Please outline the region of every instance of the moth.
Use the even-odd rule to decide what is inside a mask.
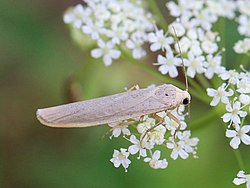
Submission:
[[[68,128],[77,127],[87,127],[111,123],[114,122],[118,122],[129,119],[143,116],[149,114],[154,114],[158,112],[166,111],[168,115],[178,121],[177,118],[172,115],[170,111],[182,105],[187,105],[190,103],[191,97],[189,93],[185,90],[182,90],[175,86],[170,84],[164,84],[159,86],[135,90],[131,90],[113,95],[92,99],[84,101],[71,103],[37,110],[37,117],[40,122],[45,125],[52,127]]]
[[[155,87],[141,89],[131,90],[113,95],[97,98],[79,102],[56,106],[37,110],[37,119],[43,124],[52,127],[66,128],[81,127],[88,127],[111,123],[115,122],[119,122],[133,118],[142,117],[145,115],[152,114],[160,120],[156,125],[147,130],[147,133],[164,121],[155,113],[165,111],[169,117],[175,120],[179,125],[175,133],[180,129],[180,122],[177,117],[171,114],[171,110],[177,108],[181,105],[188,105],[192,99],[188,91],[188,82],[181,51],[179,43],[177,42],[183,66],[186,84],[186,90],[182,90],[175,86],[170,84],[165,84]],[[173,28],[175,35],[177,35],[175,29]],[[142,141],[143,139],[146,134],[142,135]]]

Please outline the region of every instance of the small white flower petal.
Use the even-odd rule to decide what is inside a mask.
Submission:
[[[177,150],[173,150],[171,153],[170,157],[175,160],[178,158],[178,154]]]
[[[121,129],[119,128],[114,128],[112,133],[114,137],[119,137],[121,133]]]
[[[240,142],[240,138],[236,136],[236,137],[233,138],[230,142],[231,147],[234,149],[238,149],[239,146],[241,141]]]
[[[129,145],[128,151],[133,155],[137,153],[138,153],[139,149],[140,148],[136,145],[131,145],[130,147]]]
[[[151,158],[147,157],[149,158],[145,158],[144,161],[144,162],[148,162],[151,161]]]
[[[237,173],[237,177],[245,178],[245,176],[246,176],[244,171],[242,170],[241,170]]]
[[[250,130],[250,125],[246,125],[241,128],[241,129],[244,133],[248,133]]]
[[[114,59],[118,59],[120,57],[121,53],[119,50],[116,50],[114,49],[110,51],[110,56]]]
[[[214,97],[212,101],[210,103],[211,106],[215,106],[220,102],[220,98],[218,97]]]
[[[98,48],[96,49],[91,50],[91,56],[95,58],[101,58],[99,57],[103,56],[103,50]]]
[[[242,134],[240,138],[241,138],[242,142],[247,145],[250,145],[250,136],[246,134]]]
[[[181,149],[179,152],[180,157],[183,159],[187,159],[189,155],[185,150]]]
[[[104,55],[103,58],[104,63],[106,66],[110,66],[112,63],[112,58],[108,55]]]
[[[243,111],[239,111],[238,113],[241,117],[245,117],[247,114],[247,112]]]
[[[227,113],[222,116],[224,122],[229,122],[231,119],[231,114],[229,113]]]
[[[234,178],[233,183],[236,185],[240,185],[244,183],[246,183],[246,179],[238,178]]]
[[[156,150],[153,154],[152,158],[155,160],[158,160],[160,157],[160,153],[162,153],[158,150]]]
[[[146,149],[140,149],[140,156],[144,157],[148,156],[147,155]]]
[[[131,134],[129,129],[127,128],[122,128],[122,133],[125,135],[130,135]]]
[[[228,130],[227,128],[226,133],[226,137],[231,138],[236,136],[237,134],[238,133],[234,130]]]
[[[207,88],[207,92],[208,96],[213,97],[217,94],[217,90],[216,90],[212,88]]]

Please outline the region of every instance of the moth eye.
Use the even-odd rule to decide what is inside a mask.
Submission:
[[[187,98],[185,98],[182,102],[183,105],[185,105],[189,104],[189,99]]]
[[[166,92],[165,95],[165,96],[169,96]]]

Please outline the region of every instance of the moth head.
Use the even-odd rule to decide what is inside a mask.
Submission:
[[[181,104],[185,106],[186,106],[191,102],[191,98],[190,94],[186,91],[182,91]]]

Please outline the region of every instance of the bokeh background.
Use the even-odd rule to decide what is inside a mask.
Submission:
[[[35,113],[37,108],[51,106],[66,103],[72,100],[87,99],[122,92],[124,87],[130,87],[135,84],[145,87],[151,84],[163,84],[160,80],[144,71],[139,67],[128,62],[116,63],[110,67],[105,67],[102,63],[97,61],[89,62],[89,52],[80,50],[72,41],[68,30],[62,20],[62,15],[66,8],[82,1],[39,1],[23,0],[21,1],[1,1],[0,6],[0,141],[1,145],[0,162],[1,175],[0,186],[5,188],[14,187],[51,187],[55,188],[72,187],[163,187],[193,188],[198,187],[208,188],[213,187],[223,188],[228,187],[234,187],[232,181],[239,169],[237,162],[225,136],[225,130],[221,125],[220,117],[211,119],[206,123],[198,126],[193,132],[193,136],[197,136],[200,140],[198,152],[199,158],[185,160],[179,159],[174,161],[169,158],[169,167],[164,170],[153,170],[145,162],[136,160],[136,156],[131,156],[132,162],[127,174],[122,167],[116,169],[110,161],[114,150],[123,147],[128,147],[128,143],[119,139],[100,139],[107,130],[108,126],[101,126],[83,129],[56,129],[45,127],[37,121]],[[199,117],[208,115],[210,108],[194,98],[192,102],[191,122]],[[230,47],[235,41],[236,25],[227,23],[223,26],[226,30],[232,30],[225,35],[226,45]],[[249,149],[241,145],[242,156],[245,161],[249,160]],[[233,63],[236,58],[229,48],[227,59],[229,63]],[[163,1],[159,1],[160,7],[164,7]]]

